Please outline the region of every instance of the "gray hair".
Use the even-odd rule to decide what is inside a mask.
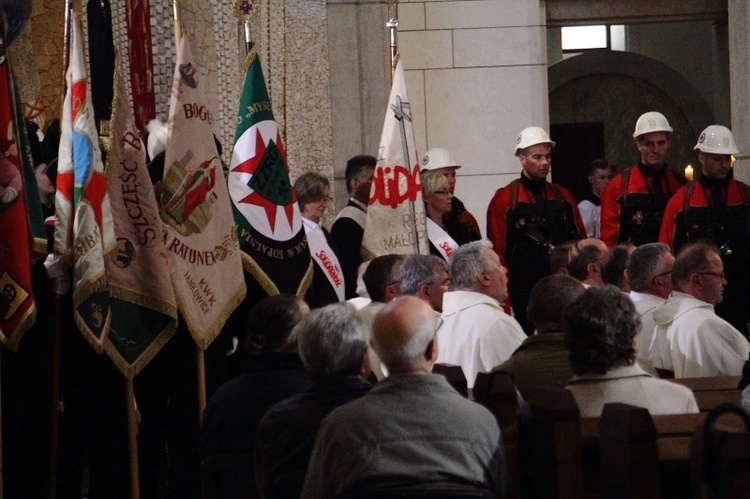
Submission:
[[[484,254],[485,250],[491,250],[493,246],[491,242],[486,240],[481,240],[468,243],[461,246],[454,251],[450,267],[451,285],[451,289],[456,290],[472,290],[476,288],[478,275],[491,269],[490,263]]]
[[[437,284],[440,277],[439,270],[442,269],[448,274],[448,264],[441,258],[434,255],[428,255],[414,254],[407,257],[400,268],[401,291],[403,294],[414,295],[418,293],[420,287],[425,284]]]
[[[662,243],[648,243],[640,246],[633,251],[629,258],[626,267],[626,271],[629,279],[631,290],[638,292],[643,292],[649,289],[654,278],[665,270],[661,266],[661,262],[665,254],[670,252],[669,245]]]
[[[368,332],[361,318],[351,305],[338,303],[314,310],[296,327],[300,358],[311,379],[317,382],[337,379],[345,376],[358,374],[364,356],[367,350]]]

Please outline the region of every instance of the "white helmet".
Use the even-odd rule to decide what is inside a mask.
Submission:
[[[672,133],[673,129],[669,124],[669,123],[664,115],[658,112],[648,112],[641,115],[637,120],[633,137],[637,139],[640,136],[648,133],[657,132],[663,132]]]
[[[709,125],[700,135],[694,149],[705,153],[726,155],[727,154],[738,154],[739,150],[736,145],[732,132],[726,127],[719,125]]]
[[[423,157],[421,161],[421,172],[423,173],[429,171],[450,167],[455,168],[460,168],[462,165],[457,164],[449,151],[442,148],[432,148]]]
[[[549,135],[541,127],[532,126],[526,128],[520,132],[517,138],[516,143],[515,155],[518,156],[519,152],[522,150],[537,144],[548,143],[551,147],[555,147],[556,143],[555,141],[550,140]]]

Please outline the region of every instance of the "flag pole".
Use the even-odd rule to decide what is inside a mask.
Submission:
[[[70,60],[70,48],[71,24],[73,12],[72,7],[72,0],[66,0],[65,5],[64,45],[63,50],[63,64],[62,79],[63,99],[67,89],[67,80],[66,75]]]
[[[398,19],[398,0],[389,0],[388,4],[389,14],[389,19],[386,24],[390,31],[390,44],[391,66],[391,83],[392,83],[396,67],[398,52],[397,34],[399,22]]]
[[[50,499],[56,498],[56,488],[58,448],[59,415],[63,406],[60,397],[61,345],[62,313],[62,298],[60,294],[55,294],[54,305],[54,326],[53,333],[52,370],[51,407],[52,413],[50,439],[50,459],[49,482],[49,495]]]
[[[126,376],[126,401],[127,419],[130,449],[130,471],[131,499],[139,499],[139,492],[140,488],[139,479],[139,468],[137,446],[137,423],[135,403],[134,384],[133,378]]]
[[[50,442],[49,499],[54,499],[56,495],[58,452],[59,426],[59,415],[63,410],[64,406],[60,393],[62,319],[62,296],[55,292],[53,319],[54,320],[52,354],[51,421]],[[71,29],[73,12],[72,5],[72,0],[66,0],[65,4],[62,85],[63,107],[65,95],[67,91],[67,73],[70,62],[70,49]],[[58,278],[67,279],[67,274]]]
[[[175,47],[175,51],[179,51],[179,47],[181,36],[181,18],[179,6],[179,0],[172,0],[173,11],[174,23]]]
[[[2,439],[2,395],[0,389],[0,498],[4,497],[3,496],[3,480]],[[0,37],[2,37],[3,44],[5,44],[5,37],[7,25],[7,20],[4,12],[0,10]],[[0,375],[0,387],[2,377]]]
[[[198,343],[195,344],[196,350],[197,387],[198,403],[198,409],[199,425],[202,421],[202,416],[206,406],[207,401],[206,392],[205,358],[204,350]]]

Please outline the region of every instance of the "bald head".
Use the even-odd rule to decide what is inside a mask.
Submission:
[[[372,347],[390,372],[395,374],[399,373],[426,374],[430,373],[437,354],[437,344],[435,340],[437,317],[431,307],[425,301],[413,296],[404,296],[395,299],[384,307],[374,318],[372,334]]]

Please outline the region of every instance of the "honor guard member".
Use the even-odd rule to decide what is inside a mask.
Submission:
[[[367,155],[357,155],[348,160],[345,174],[347,190],[350,196],[347,204],[337,216],[331,228],[330,236],[332,240],[339,249],[340,261],[344,276],[345,284],[345,296],[347,300],[356,297],[357,269],[363,261],[360,251],[366,219],[366,215],[373,176],[377,161],[375,157]]]
[[[601,196],[601,239],[610,247],[620,242],[630,241],[637,246],[658,240],[663,213],[668,201],[681,184],[680,179],[666,166],[666,156],[671,146],[671,134],[673,130],[664,116],[657,112],[647,112],[640,116],[636,124],[633,136],[640,155],[640,164],[625,170],[616,176],[612,180],[604,189]]]
[[[526,310],[531,290],[539,280],[550,273],[550,252],[560,243],[587,237],[580,217],[576,202],[568,190],[545,180],[551,169],[551,149],[556,145],[542,128],[533,126],[525,129],[518,135],[515,153],[522,167],[521,177],[496,192],[488,208],[487,217],[487,234],[502,262],[509,269],[509,296],[515,317],[527,333],[532,333],[526,321]]]
[[[448,235],[460,245],[469,242],[482,239],[478,224],[474,216],[467,210],[462,202],[455,196],[456,172],[461,166],[454,159],[448,150],[440,148],[432,148],[424,155],[421,161],[421,175],[435,174],[444,176],[448,182],[447,186],[451,196],[451,210],[442,217]]]
[[[719,125],[711,125],[702,132],[694,149],[698,150],[698,158],[701,165],[701,172],[697,181],[691,181],[677,191],[668,204],[664,216],[659,241],[670,245],[675,255],[686,243],[707,242],[719,248],[727,281],[722,302],[715,306],[716,313],[747,337],[750,314],[745,295],[750,284],[750,252],[748,246],[748,214],[750,210],[750,191],[746,184],[730,178],[732,155],[739,153],[732,132],[726,127]]]

